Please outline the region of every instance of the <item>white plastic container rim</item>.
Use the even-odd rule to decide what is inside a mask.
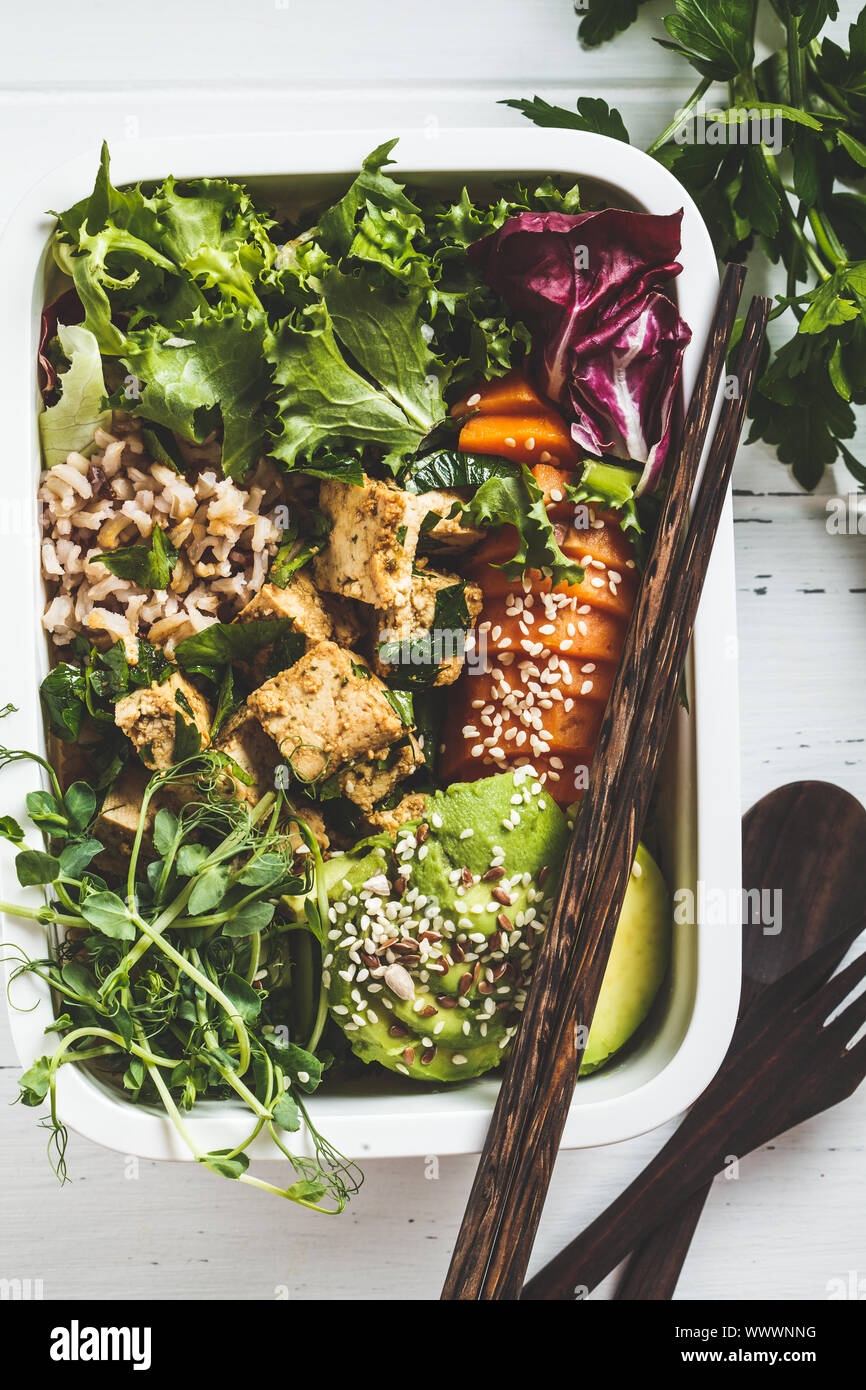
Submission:
[[[25,194],[11,216],[2,240],[5,314],[0,386],[6,442],[0,580],[3,652],[15,654],[6,670],[0,697],[18,707],[2,724],[2,742],[20,748],[45,748],[37,688],[46,669],[35,496],[38,459],[36,352],[46,253],[53,222],[46,209],[62,210],[90,193],[99,151],[56,167]],[[605,136],[529,128],[523,129],[461,129],[404,133],[394,153],[396,175],[498,176],[563,174],[608,185],[610,197],[661,215],[682,208],[682,272],[675,283],[679,309],[694,334],[682,367],[685,400],[691,395],[718,292],[717,265],[709,236],[695,203],[669,172],[642,152]],[[740,988],[740,919],[721,927],[701,918],[702,895],[698,891],[692,978],[672,981],[676,1009],[685,1020],[681,1038],[670,1056],[654,1055],[654,1040],[577,1086],[562,1146],[583,1147],[619,1141],[655,1128],[688,1107],[708,1084],[725,1054],[735,1020]],[[678,759],[677,786],[695,810],[695,823],[674,825],[672,833],[693,843],[696,884],[722,890],[733,904],[740,899],[740,805],[733,521],[729,496],[708,573],[692,645],[692,716],[678,715],[692,746]],[[490,1077],[420,1094],[389,1077],[361,1089],[312,1097],[316,1124],[339,1149],[354,1157],[466,1153],[480,1150],[499,1084]],[[113,183],[205,176],[256,178],[353,177],[369,151],[395,132],[357,131],[313,135],[285,133],[197,136],[118,144],[111,149]],[[64,1066],[58,1071],[58,1110],[61,1120],[82,1135],[107,1147],[153,1159],[190,1159],[190,1153],[164,1114],[131,1103],[75,1066]],[[13,983],[12,1035],[22,1067],[52,1048],[43,1032],[54,1016],[49,990],[29,974]],[[234,1147],[248,1131],[248,1113],[228,1101],[198,1104],[185,1121],[202,1151]],[[14,763],[0,775],[1,809],[25,820],[24,796],[36,784],[32,763]],[[5,941],[36,957],[47,953],[43,927],[6,916]],[[2,898],[40,905],[39,890],[19,888],[7,845],[0,864]],[[275,1157],[266,1136],[251,1151],[254,1158]],[[297,1136],[297,1152],[310,1152],[304,1134]]]

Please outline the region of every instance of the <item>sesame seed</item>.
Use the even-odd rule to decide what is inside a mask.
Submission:
[[[546,450],[542,450],[539,456],[540,462],[545,463],[549,463],[551,460],[551,454]]]
[[[481,393],[476,392],[467,398],[467,406],[471,407],[477,405],[481,400]]]
[[[474,835],[474,831],[471,827],[467,827],[460,832],[459,839],[462,841],[470,838]]]

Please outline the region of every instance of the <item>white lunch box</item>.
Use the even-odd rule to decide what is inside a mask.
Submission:
[[[697,620],[688,674],[690,713],[678,710],[666,753],[655,822],[670,890],[688,890],[698,907],[697,921],[675,923],[670,978],[647,1023],[617,1060],[578,1084],[562,1142],[569,1148],[621,1141],[659,1125],[687,1107],[705,1088],[724,1056],[735,1020],[740,985],[740,926],[738,912],[728,913],[723,926],[701,914],[704,903],[740,901],[740,805],[733,521],[727,501]],[[47,670],[35,496],[39,471],[36,358],[52,221],[45,209],[64,209],[90,192],[99,156],[95,148],[90,157],[63,164],[26,194],[12,215],[2,242],[4,330],[0,387],[5,436],[0,555],[3,678],[0,700],[18,707],[0,726],[4,745],[40,751],[45,747],[37,688]],[[462,180],[562,173],[581,182],[585,197],[659,214],[684,209],[678,305],[693,334],[682,369],[685,399],[693,389],[719,286],[711,240],[696,206],[675,179],[650,157],[629,146],[598,135],[528,128],[455,130],[403,136],[396,150],[396,174],[458,193]],[[165,177],[231,176],[251,184],[280,206],[315,202],[346,187],[369,151],[396,131],[211,136],[134,142],[112,148],[112,180],[117,184]],[[372,1068],[365,1084],[325,1089],[310,1105],[318,1128],[344,1153],[356,1157],[450,1154],[479,1151],[497,1093],[497,1080],[488,1076],[459,1085],[424,1087]],[[61,1120],[83,1136],[114,1149],[154,1159],[190,1159],[189,1153],[164,1114],[125,1101],[123,1096],[74,1066],[65,1066],[58,1074],[58,1107]],[[28,975],[13,984],[12,1034],[23,1066],[52,1048],[42,1034],[53,1016],[50,992]],[[249,1112],[229,1102],[198,1104],[186,1122],[202,1151],[233,1148],[249,1132]],[[18,762],[0,773],[0,809],[25,821],[24,796],[38,782],[33,764]],[[6,918],[5,937],[34,957],[46,954],[45,931],[37,924]],[[3,846],[0,878],[2,898],[40,904],[39,890],[18,887],[9,846]],[[252,1158],[275,1156],[266,1136],[252,1147]]]

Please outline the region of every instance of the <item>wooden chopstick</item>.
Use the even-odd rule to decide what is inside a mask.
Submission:
[[[519,1138],[547,1060],[551,1031],[556,1018],[556,992],[565,975],[578,921],[601,858],[604,831],[616,803],[616,779],[608,774],[622,767],[641,690],[654,661],[652,639],[673,583],[676,556],[688,512],[688,505],[710,419],[744,277],[741,267],[728,267],[697,383],[685,422],[683,438],[641,586],[614,687],[600,733],[590,781],[564,871],[563,885],[572,884],[570,894],[561,893],[538,954],[524,1016],[502,1084],[443,1293],[444,1299],[474,1299],[480,1297],[485,1274],[508,1197]]]
[[[581,879],[587,892],[600,858],[603,841],[584,834],[590,825],[601,831],[612,812],[614,786],[605,769],[622,766],[640,691],[651,665],[652,650],[648,640],[659,620],[688,512],[688,503],[709,427],[718,384],[745,276],[742,266],[727,267],[697,383],[688,410],[680,446],[599,737],[587,790],[563,873],[563,883]],[[507,1196],[520,1133],[546,1059],[555,1006],[555,991],[566,970],[574,938],[575,911],[583,909],[580,897],[571,913],[554,911],[538,952],[523,1017],[502,1082],[442,1295],[444,1299],[478,1299]]]
[[[755,297],[745,321],[734,374],[739,394],[724,404],[680,559],[680,578],[669,620],[660,627],[652,672],[644,690],[601,865],[581,920],[576,948],[558,995],[557,1018],[547,1056],[549,1064],[527,1118],[513,1170],[511,1197],[504,1211],[481,1292],[481,1298],[518,1298],[569,1109],[590,1025],[678,694],[679,683],[743,425],[747,402],[758,366],[770,301]]]

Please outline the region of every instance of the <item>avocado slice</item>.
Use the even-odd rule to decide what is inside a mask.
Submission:
[[[624,1045],[647,1016],[667,971],[669,961],[671,910],[668,892],[660,869],[646,848],[639,844],[635,861],[596,1008],[581,1068],[581,1076],[602,1067]]]
[[[360,1058],[423,1081],[454,1082],[482,1074],[499,1065],[518,1024],[537,941],[543,932],[568,838],[567,820],[528,767],[434,793],[422,820],[405,824],[390,843],[360,845],[357,851],[333,856],[324,866],[330,907],[323,975],[331,1014]],[[648,852],[640,847],[581,1072],[601,1066],[644,1019],[666,969],[670,914],[663,877]]]

